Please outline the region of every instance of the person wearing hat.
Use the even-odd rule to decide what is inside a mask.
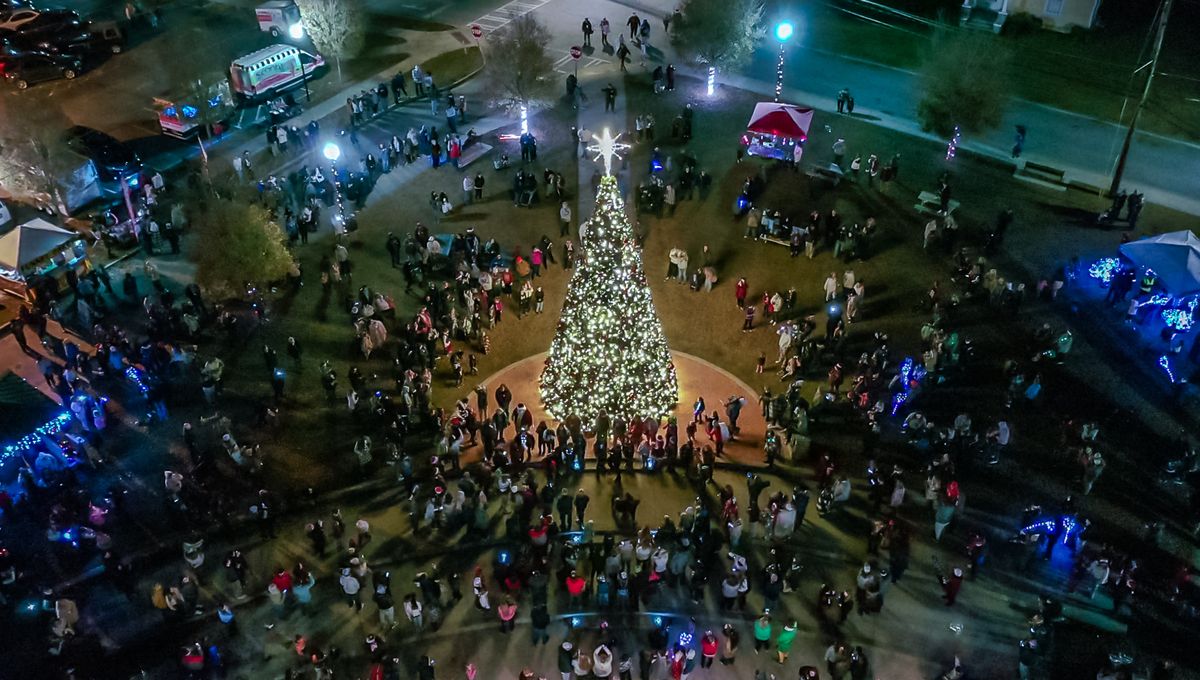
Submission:
[[[349,606],[361,612],[363,605],[359,592],[361,588],[361,584],[357,578],[352,574],[349,567],[341,568],[341,573],[339,581],[347,600]]]
[[[712,630],[707,630],[701,640],[701,650],[702,654],[701,665],[702,668],[710,668],[714,663],[719,647],[718,639]]]
[[[764,611],[760,617],[754,622],[754,650],[757,655],[762,650],[768,648],[772,633],[772,626],[769,611]]]
[[[742,641],[742,636],[732,624],[726,624],[721,628],[721,632],[725,637],[725,644],[721,646],[721,666],[732,666],[733,662],[737,660],[738,652],[738,646]]]
[[[564,641],[561,645],[558,654],[558,669],[561,675],[562,680],[572,680],[573,670],[573,662],[574,656],[572,643],[568,641]]]

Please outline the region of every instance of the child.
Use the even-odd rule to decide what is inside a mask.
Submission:
[[[765,352],[760,352],[760,355],[757,361],[756,370],[756,374],[763,374],[766,363],[767,358]]]

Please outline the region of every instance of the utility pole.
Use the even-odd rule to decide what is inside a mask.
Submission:
[[[1156,34],[1148,73],[1142,95],[1138,105],[1134,112],[1117,161],[1109,191],[1109,196],[1115,196],[1119,191],[1129,152],[1136,129],[1137,123],[1140,115],[1146,106],[1156,71],[1170,12],[1174,0],[1162,0],[1156,30]]]

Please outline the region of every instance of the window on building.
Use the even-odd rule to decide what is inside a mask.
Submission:
[[[1061,15],[1065,0],[1047,0],[1044,14],[1048,16],[1052,16],[1056,17]]]

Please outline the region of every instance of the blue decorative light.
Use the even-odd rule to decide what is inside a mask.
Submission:
[[[660,615],[654,615],[653,621],[656,627],[661,627],[663,624],[663,617]]]
[[[163,114],[171,118],[177,117],[177,110],[175,106],[169,106],[163,109]]]
[[[1120,267],[1120,263],[1117,258],[1110,257],[1103,258],[1095,262],[1089,267],[1088,272],[1090,276],[1104,284],[1110,283]]]
[[[681,632],[678,639],[678,646],[682,648],[686,648],[691,646],[693,638],[692,634],[688,632]]]
[[[1174,330],[1183,331],[1187,331],[1192,327],[1194,319],[1191,311],[1183,309],[1164,309],[1161,313],[1162,318],[1166,325]]]
[[[1035,533],[1043,533],[1051,531],[1055,526],[1056,522],[1051,519],[1047,519],[1036,522],[1022,529],[1020,533],[1024,534]]]
[[[503,550],[498,553],[497,561],[501,565],[508,565],[511,561],[511,553],[507,551]]]
[[[134,385],[142,396],[147,396],[149,392],[149,388],[145,381],[145,376],[140,370],[133,366],[129,366],[125,372],[126,379]]]
[[[1177,383],[1176,377],[1171,366],[1170,358],[1166,355],[1161,355],[1158,360],[1158,364],[1166,373],[1171,383]]]
[[[45,437],[53,438],[60,433],[71,422],[73,415],[68,411],[63,411],[16,442],[5,447],[0,457],[0,462],[7,460],[30,449]]]
[[[185,118],[193,118],[197,117],[198,113],[198,109],[196,107],[188,105],[184,105],[182,108],[183,114]]]
[[[794,32],[794,27],[792,23],[788,22],[782,22],[776,26],[775,33],[776,38],[781,42],[786,41],[791,38]]]
[[[908,396],[908,392],[898,392],[893,395],[891,413],[892,417],[896,415],[903,404],[907,402]]]
[[[1153,295],[1147,300],[1146,304],[1151,305],[1165,306],[1170,304],[1172,297],[1166,294],[1158,293]]]
[[[582,625],[582,618],[578,616],[573,616],[570,620],[571,628],[577,628]]]

